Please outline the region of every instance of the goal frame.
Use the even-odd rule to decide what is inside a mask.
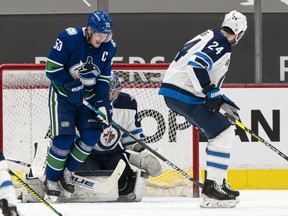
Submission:
[[[3,121],[3,71],[8,70],[41,70],[45,71],[45,64],[2,64],[0,67],[0,150],[3,151],[4,134]],[[192,142],[192,164],[193,168],[192,173],[195,180],[199,181],[200,177],[199,148],[199,135],[198,130],[194,127],[192,127],[192,138],[191,136]],[[112,70],[134,70],[132,69],[139,70],[166,70],[170,64],[164,63],[158,63],[152,64],[148,63],[134,64],[114,63],[116,64],[112,64]],[[199,197],[199,188],[193,183],[193,197]],[[48,88],[48,86],[39,86],[39,88]]]

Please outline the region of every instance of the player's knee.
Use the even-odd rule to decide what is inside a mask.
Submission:
[[[75,136],[73,135],[61,135],[59,136],[55,136],[53,139],[53,141],[52,146],[57,148],[60,149],[65,150],[69,150],[72,146],[73,145]]]
[[[99,141],[101,133],[102,133],[102,130],[97,129],[93,128],[88,128],[90,129],[87,129],[81,132],[81,141],[87,145],[90,146],[94,147]]]
[[[234,143],[235,135],[235,131],[233,126],[231,126],[225,130],[213,139],[210,139],[209,141],[209,145],[208,147],[210,148],[214,146],[214,147],[225,148],[230,149],[233,143]]]

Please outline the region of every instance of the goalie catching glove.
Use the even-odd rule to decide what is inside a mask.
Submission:
[[[153,177],[157,177],[157,176],[161,175],[162,171],[162,167],[160,163],[156,157],[146,150],[140,151],[142,152],[137,152],[129,150],[125,150],[130,154],[129,160],[129,164],[130,163],[135,166],[146,171],[147,173]]]

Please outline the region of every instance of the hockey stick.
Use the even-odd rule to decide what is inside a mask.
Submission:
[[[271,149],[276,153],[286,160],[288,161],[288,157],[282,152],[275,147],[271,144],[266,141],[254,132],[248,128],[240,121],[235,118],[227,113],[223,114],[230,120],[235,123],[238,127],[249,133],[255,138]]]
[[[104,181],[94,181],[84,177],[78,175],[72,174],[72,179],[74,183],[82,187],[87,188],[94,191],[97,194],[105,194],[109,192],[117,182],[122,174],[124,169],[125,169],[126,163],[121,159],[117,165],[111,176],[107,178],[107,180],[103,182]],[[8,161],[24,166],[28,168],[31,167],[31,164],[22,161],[10,159],[7,159]]]
[[[45,200],[27,184],[22,180],[19,176],[9,169],[9,171],[10,175],[14,176],[19,183],[24,187],[32,194],[34,195],[34,197],[38,199],[38,200],[49,208],[56,214],[60,216],[61,216],[63,215],[54,208]]]
[[[12,159],[10,159],[6,158],[7,161],[16,163],[16,164],[28,167],[29,169],[31,166],[31,164],[29,163],[27,163],[23,161]]]
[[[186,178],[193,182],[196,185],[201,188],[203,188],[203,184],[190,176],[190,175],[185,172],[177,166],[160,154],[143,142],[132,135],[131,133],[121,126],[114,121],[112,121],[112,125],[122,131],[122,132],[130,137],[139,144],[145,148],[156,156],[160,159],[178,172]],[[100,116],[105,117],[103,113],[102,113],[97,109],[90,104],[90,103],[85,100],[83,100],[83,104]]]

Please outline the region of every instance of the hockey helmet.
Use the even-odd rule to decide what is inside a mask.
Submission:
[[[234,33],[236,35],[243,31],[244,32],[246,31],[247,27],[247,20],[246,16],[239,12],[235,10],[234,10],[225,15],[225,16],[224,20],[222,24],[222,27],[229,27]]]
[[[107,34],[107,36],[104,42],[109,42],[112,37],[112,33],[113,27],[112,22],[109,16],[106,12],[102,11],[95,11],[89,15],[87,25],[88,26],[90,27],[93,33],[97,32],[98,33]]]
[[[111,72],[110,81],[110,94],[109,92],[110,99],[113,103],[117,98],[121,91],[121,83],[118,77],[115,73]]]

